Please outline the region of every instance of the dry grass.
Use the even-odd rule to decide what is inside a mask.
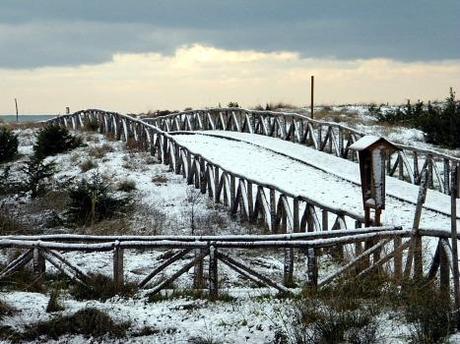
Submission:
[[[145,145],[140,141],[135,141],[135,140],[131,138],[129,139],[128,139],[125,146],[127,151],[136,153],[137,152],[142,152],[146,150]]]
[[[1,123],[2,126],[5,126],[10,128],[13,130],[19,129],[23,130],[26,129],[30,129],[43,128],[44,125],[42,123],[32,122],[18,122],[20,123],[13,122],[9,122],[7,123]]]
[[[30,233],[28,228],[25,224],[20,221],[18,216],[9,209],[6,206],[0,207],[0,235],[6,235],[19,234]]]
[[[79,232],[82,234],[103,235],[123,235],[127,234],[131,232],[131,226],[130,221],[126,218],[118,218],[114,219],[108,219],[100,221],[92,225],[89,225],[85,227],[80,228]]]
[[[151,180],[155,185],[159,186],[163,184],[167,184],[168,180],[168,178],[166,176],[162,175],[155,175],[157,176],[153,176]]]
[[[67,204],[69,200],[69,196],[67,190],[61,189],[63,190],[54,190],[49,192],[45,194],[41,197],[34,200],[29,204],[27,206],[29,213],[41,213],[50,210],[58,212],[64,212],[67,208]]]
[[[82,172],[86,172],[90,170],[98,167],[98,165],[96,162],[89,158],[90,159],[87,159],[79,165],[80,169]]]
[[[99,159],[105,157],[107,153],[112,152],[114,151],[113,147],[109,144],[106,143],[100,146],[91,147],[88,152],[89,155],[94,158]]]

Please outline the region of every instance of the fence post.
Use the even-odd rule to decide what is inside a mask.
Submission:
[[[203,279],[203,259],[197,261],[194,267],[194,278],[193,285],[194,289],[203,289],[203,284],[204,286]],[[195,258],[199,257],[199,256],[203,254],[202,249],[196,249],[195,252]]]
[[[452,167],[451,179],[451,230],[452,252],[452,263],[453,271],[454,289],[455,311],[456,317],[457,329],[460,329],[460,314],[458,313],[460,308],[460,298],[459,271],[458,264],[457,223],[456,199],[459,197],[460,167],[457,163],[454,163]]]
[[[45,273],[46,269],[46,265],[45,260],[40,251],[40,247],[35,247],[33,250],[33,269],[34,277],[35,281],[39,284],[42,282],[44,273]]]
[[[217,249],[214,245],[210,245],[209,250],[209,297],[212,299],[216,299],[218,296],[218,277],[217,256]]]
[[[113,254],[113,272],[114,286],[116,293],[120,292],[123,288],[124,284],[124,256],[124,252],[123,248],[120,248],[120,243],[117,239],[115,242]]]
[[[308,260],[307,264],[308,286],[312,288],[316,289],[318,285],[318,271],[317,258],[315,248],[311,247],[307,247],[307,260]]]

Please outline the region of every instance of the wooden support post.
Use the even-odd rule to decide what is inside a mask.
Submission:
[[[199,290],[203,289],[204,288],[203,267],[203,259],[197,260],[199,259],[195,260],[194,271],[194,275],[193,288]],[[204,255],[206,253],[201,249],[196,249],[195,252],[195,259],[199,257]]]
[[[16,118],[16,122],[19,122],[18,111],[18,105],[17,98],[14,98],[15,106]]]
[[[328,211],[325,209],[323,209],[322,212],[322,231],[328,231]]]
[[[269,195],[270,193],[270,213],[272,228],[272,234],[277,234],[278,232],[277,216],[276,214],[277,210],[276,205],[276,199],[275,190],[272,188],[268,189],[270,190]]]
[[[311,88],[310,86],[311,94],[311,106],[310,104],[311,119],[315,118],[314,117],[314,77],[312,74],[311,79]]]
[[[214,169],[214,180],[215,184],[214,201],[216,203],[220,203],[220,194],[218,191],[220,178],[219,173],[220,168],[216,165]]]
[[[218,296],[218,271],[217,254],[217,250],[212,244],[209,248],[209,297],[212,299],[216,299]]]
[[[446,296],[447,299],[450,299],[450,271],[449,262],[447,256],[447,252],[445,252],[445,248],[442,244],[438,246],[439,251],[439,255],[440,277],[440,285],[441,293]]]
[[[308,260],[307,265],[307,269],[308,281],[307,285],[312,288],[316,289],[318,285],[318,270],[317,257],[316,253],[315,248],[310,247],[308,248],[307,249],[307,258]]]
[[[292,248],[285,248],[284,251],[285,256],[284,265],[284,284],[286,287],[290,287],[294,286],[294,280],[293,276],[294,268],[294,249]]]
[[[250,223],[255,223],[255,220],[253,216],[254,212],[253,192],[253,183],[249,181],[247,181],[247,185],[248,205],[248,219]]]
[[[123,248],[120,248],[120,244],[118,240],[117,242],[116,240],[113,252],[113,279],[115,291],[118,293],[118,292],[122,291],[124,284],[124,259]]]
[[[299,200],[298,198],[294,198],[293,201],[293,232],[296,233],[300,232],[300,225],[299,204]]]
[[[456,316],[457,329],[460,329],[460,316],[459,312],[460,308],[460,289],[459,272],[458,261],[457,224],[457,220],[456,199],[459,198],[460,192],[459,188],[460,170],[460,165],[454,163],[452,167],[451,179],[451,226],[452,264],[454,287],[455,312]]]
[[[42,255],[39,248],[37,247],[33,249],[33,268],[34,278],[37,283],[41,283],[43,279],[44,274],[46,270],[46,266],[45,259]]]
[[[236,177],[232,174],[230,174],[230,207],[232,214],[234,214],[236,213],[235,208],[235,204],[237,203],[236,196]]]
[[[402,251],[396,251],[394,256],[394,266],[393,264],[394,272],[394,277],[396,281],[397,284],[400,284],[402,281],[402,265],[403,255]],[[402,241],[401,237],[398,237],[393,240],[393,246],[395,250],[397,249],[396,248],[401,246],[402,242]]]

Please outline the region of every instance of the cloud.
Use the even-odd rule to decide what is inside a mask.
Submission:
[[[316,98],[319,103],[382,102],[403,102],[406,98],[417,99],[442,99],[447,95],[448,87],[460,88],[460,60],[424,62],[402,62],[389,59],[354,59],[346,60],[305,58],[293,51],[264,52],[255,50],[231,50],[196,44],[181,46],[173,54],[145,53],[115,54],[110,61],[93,65],[54,67],[14,70],[0,69],[2,94],[0,98],[0,113],[12,113],[12,98],[19,97],[22,113],[58,113],[68,106],[73,110],[94,107],[123,112],[137,112],[160,108],[179,109],[189,106],[197,107],[216,106],[219,102],[225,104],[230,101],[237,101],[246,106],[273,101],[283,101],[303,105],[308,103],[308,81],[311,74],[316,76]]]
[[[460,32],[457,26],[457,15],[460,11],[460,2],[456,0],[446,0],[442,3],[426,0],[388,0],[379,2],[364,0],[345,1],[339,0],[308,1],[304,0],[251,0],[216,1],[212,0],[141,0],[133,2],[118,0],[99,0],[83,2],[73,2],[57,0],[30,1],[20,0],[1,0],[0,8],[0,67],[11,68],[34,68],[44,66],[95,64],[110,60],[115,53],[143,53],[154,52],[170,55],[182,45],[205,44],[228,50],[255,50],[263,52],[290,51],[299,53],[303,57],[349,59],[385,58],[405,61],[455,59],[460,58]]]

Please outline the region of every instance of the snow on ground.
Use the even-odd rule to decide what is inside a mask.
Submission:
[[[252,284],[235,273],[220,266],[219,275],[221,287],[230,289],[222,291],[237,298],[230,302],[195,299],[180,297],[149,303],[142,293],[131,299],[112,298],[104,302],[94,301],[77,301],[67,294],[61,295],[65,309],[64,314],[71,314],[84,307],[94,307],[106,311],[116,321],[132,321],[132,331],[149,325],[159,331],[154,335],[119,339],[119,343],[184,343],[193,335],[224,343],[272,343],[277,326],[288,326],[292,312],[292,300],[267,297],[272,291],[261,289],[248,289]],[[238,142],[199,135],[176,136],[181,142],[231,171],[238,172],[258,180],[279,185],[283,189],[312,198],[317,197],[320,202],[359,213],[362,213],[360,191],[356,183],[356,164],[288,142],[261,136],[219,132],[218,134],[243,139],[248,142]],[[188,187],[182,177],[169,172],[167,167],[157,163],[146,153],[126,151],[124,143],[107,141],[102,135],[84,133],[87,146],[48,159],[56,162],[61,170],[55,176],[56,183],[91,177],[96,171],[107,178],[113,185],[127,179],[136,181],[136,189],[133,193],[140,210],[132,216],[132,220],[127,229],[128,233],[152,234],[149,230],[156,222],[150,223],[148,219],[154,213],[163,219],[157,229],[157,234],[190,234],[189,216],[190,206],[186,199]],[[4,318],[1,323],[20,330],[26,325],[54,317],[44,311],[49,298],[47,294],[14,291],[0,293],[0,298],[18,310],[13,316]],[[201,234],[259,233],[260,229],[242,224],[227,215],[226,210],[215,206],[202,197],[197,206],[203,218]],[[264,274],[280,280],[283,268],[283,253],[266,252],[232,252]],[[144,277],[161,258],[161,252],[149,251],[128,252],[125,256],[126,281],[138,281]],[[66,253],[68,259],[85,271],[96,271],[110,276],[112,272],[111,253]],[[413,212],[413,190],[407,187],[407,202],[391,199],[385,212],[385,223],[411,227]],[[405,343],[409,328],[397,319],[383,314],[379,330],[383,343]],[[427,209],[423,214],[422,225],[426,227],[446,227],[446,217]],[[26,157],[33,152],[33,132],[20,131],[20,153]],[[305,257],[298,255],[295,269],[300,282],[305,280]],[[326,258],[320,258],[320,276],[334,270],[337,266]],[[48,342],[86,343],[89,339],[79,336],[71,336]],[[192,275],[187,273],[174,284],[182,289],[191,285]],[[98,164],[96,168],[83,172],[80,165],[90,158]],[[435,207],[439,202],[429,194],[426,207]],[[390,193],[401,187],[396,180],[388,183]],[[25,208],[32,203],[27,196],[19,200]],[[93,154],[96,149],[108,150],[99,157]],[[50,268],[49,273],[55,273],[56,269]],[[107,338],[105,342],[109,343],[115,340]],[[46,232],[55,229],[42,228]],[[169,271],[178,270],[177,265]],[[158,281],[165,277],[160,274]]]
[[[315,151],[312,149],[280,140],[272,141],[268,138],[254,135],[259,146],[244,142],[230,140],[204,135],[174,135],[179,143],[185,145],[193,151],[220,165],[226,170],[246,176],[259,182],[278,186],[283,190],[295,195],[301,195],[332,207],[358,214],[362,214],[362,203],[361,188],[356,184],[301,162],[262,147],[264,143],[270,142],[270,149],[274,146],[282,147],[283,153],[305,151],[305,153],[300,153],[302,157],[311,155],[311,164],[315,164],[315,156],[321,155],[321,159],[330,159],[335,170],[341,171],[343,165],[345,170],[353,168],[348,161]],[[415,209],[415,204],[391,197],[387,197],[386,206],[383,217],[383,223],[390,225],[400,225],[406,228],[411,228]],[[421,227],[450,229],[450,217],[429,209],[424,210],[421,222]],[[409,199],[413,200],[413,192],[417,190],[407,187]],[[225,133],[225,135],[233,135],[233,133]]]
[[[208,135],[216,135],[222,137],[226,137],[233,138],[261,147],[297,160],[332,175],[360,186],[360,175],[358,163],[318,151],[313,148],[267,136],[236,132],[224,131],[206,131],[201,133]],[[397,198],[406,202],[416,204],[419,190],[419,186],[400,180],[397,178],[386,176],[386,195]],[[424,208],[449,215],[450,215],[450,197],[435,190],[428,190]],[[457,205],[457,213],[460,213],[460,204]]]

